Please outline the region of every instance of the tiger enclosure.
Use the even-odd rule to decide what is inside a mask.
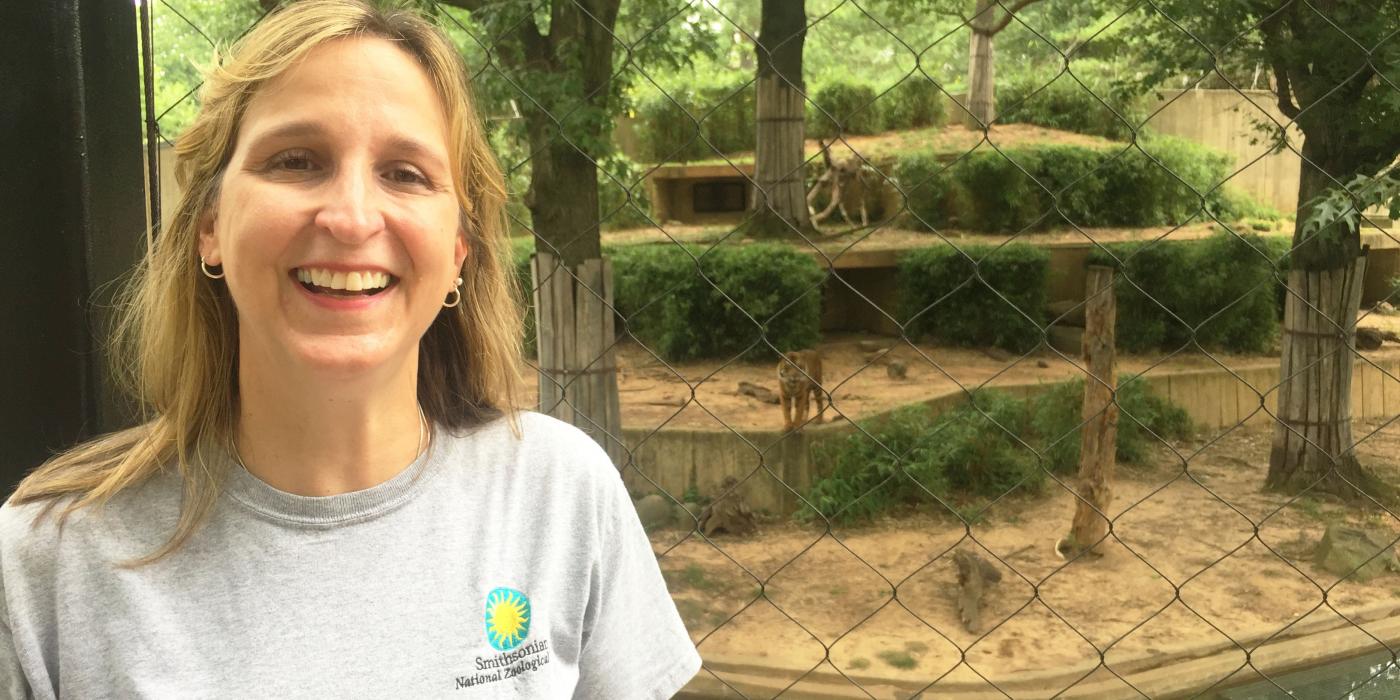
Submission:
[[[1379,698],[1400,696],[1400,516],[1400,0],[1253,0],[1239,3],[1007,0],[422,0],[459,46],[510,190],[511,265],[522,289],[531,390],[524,406],[573,422],[613,456],[704,666],[681,697],[824,698]],[[188,58],[235,37],[275,1],[170,0],[152,5],[160,138],[173,143],[193,112]],[[161,199],[172,202],[180,185],[163,168]]]

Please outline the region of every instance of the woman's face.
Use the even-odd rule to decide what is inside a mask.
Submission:
[[[201,226],[200,252],[210,266],[222,265],[238,316],[243,360],[344,376],[415,359],[419,342],[451,291],[467,252],[450,170],[446,116],[429,77],[408,54],[381,38],[336,39],[310,51],[306,58],[260,88],[248,105],[216,204]]]

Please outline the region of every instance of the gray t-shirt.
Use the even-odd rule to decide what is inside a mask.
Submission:
[[[69,698],[669,698],[699,670],[701,660],[675,607],[619,474],[601,448],[580,430],[552,418],[528,411],[519,415],[524,438],[517,441],[503,418],[454,436],[438,427],[430,450],[399,475],[367,490],[326,497],[304,497],[277,490],[235,464],[210,521],[178,552],[148,567],[122,571],[112,564],[151,552],[174,531],[180,498],[180,476],[170,469],[117,496],[104,510],[77,510],[60,533],[52,516],[30,530],[39,504],[0,507],[0,697]]]

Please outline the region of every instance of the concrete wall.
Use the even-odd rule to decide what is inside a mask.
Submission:
[[[854,428],[846,422],[807,427],[800,433],[783,436],[779,431],[675,430],[654,431],[624,428],[624,440],[633,452],[635,468],[624,468],[624,481],[633,493],[649,493],[662,489],[679,499],[692,486],[702,495],[714,496],[725,478],[732,475],[743,482],[739,490],[750,507],[784,515],[794,512],[800,502],[796,494],[806,492],[818,475],[809,453],[814,442],[853,434]],[[1280,379],[1276,361],[1264,360],[1230,373],[1224,370],[1153,371],[1146,379],[1154,391],[1183,407],[1198,425],[1212,434],[1244,422],[1249,425],[1272,425],[1277,400],[1273,389]],[[1389,418],[1400,414],[1400,382],[1393,378],[1400,374],[1400,358],[1371,363],[1356,361],[1352,389],[1352,414],[1355,422]],[[938,413],[965,402],[960,391],[925,401]],[[997,387],[1014,395],[1032,396],[1048,385],[1030,384]]]
[[[1272,126],[1285,124],[1289,121],[1277,108],[1275,96],[1269,91],[1193,90],[1165,94],[1156,108],[1161,110],[1148,121],[1148,127],[1162,133],[1178,136],[1227,152],[1235,157],[1235,168],[1243,168],[1228,183],[1286,214],[1295,211],[1300,173],[1300,157],[1290,150],[1269,156],[1268,134],[1258,131],[1253,124],[1261,120]],[[1302,136],[1296,127],[1289,130],[1289,142],[1301,151]]]

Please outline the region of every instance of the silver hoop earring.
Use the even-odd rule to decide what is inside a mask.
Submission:
[[[446,308],[456,307],[460,302],[462,297],[459,289],[464,282],[463,278],[459,277],[455,279],[455,285],[449,294],[455,296],[450,303],[444,302],[443,306]]]
[[[206,264],[204,259],[201,255],[200,260],[200,268],[205,276],[211,279],[224,279],[225,274],[222,270],[222,266],[220,266],[220,273],[216,275],[212,273]]]

